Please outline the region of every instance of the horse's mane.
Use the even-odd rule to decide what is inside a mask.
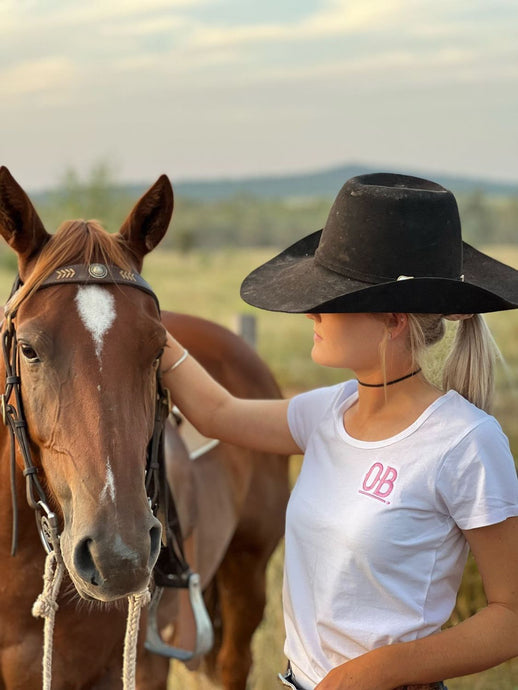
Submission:
[[[96,220],[75,220],[64,222],[50,238],[39,254],[34,267],[26,281],[9,300],[4,308],[6,313],[15,311],[26,298],[39,288],[46,278],[59,268],[67,265],[78,264],[89,264],[95,262],[115,265],[128,271],[132,268],[128,256],[128,248],[120,234],[108,234]]]

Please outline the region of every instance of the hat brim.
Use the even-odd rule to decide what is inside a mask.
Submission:
[[[250,273],[241,284],[241,296],[247,303],[266,310],[292,313],[383,312],[428,313],[483,313],[518,308],[518,271],[463,243],[463,262],[464,280],[435,277],[418,277],[373,284],[350,278],[328,269],[315,261],[314,256],[320,240],[322,229],[305,237]]]

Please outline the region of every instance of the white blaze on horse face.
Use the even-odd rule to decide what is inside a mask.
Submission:
[[[104,337],[114,322],[116,315],[114,298],[106,289],[96,285],[89,286],[79,286],[75,300],[76,302],[79,314],[83,323],[92,336],[95,347],[95,353],[100,363],[103,345]]]
[[[105,336],[111,327],[116,317],[115,300],[108,290],[97,285],[79,286],[75,299],[79,315],[84,325],[91,335],[94,343],[96,356],[102,369],[101,355]],[[106,480],[100,495],[100,499],[103,503],[109,496],[112,502],[115,502],[116,493],[114,477],[109,456],[106,467]],[[101,385],[96,387],[101,392]]]
[[[107,460],[107,464],[106,481],[104,486],[100,495],[100,501],[104,502],[108,494],[114,504],[115,502],[115,494],[116,496],[114,477],[111,466],[110,459],[108,456]]]

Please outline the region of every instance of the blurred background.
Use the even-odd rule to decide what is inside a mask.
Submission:
[[[146,263],[144,275],[153,284],[164,308],[201,315],[234,329],[241,314],[255,315],[258,351],[271,366],[286,395],[339,380],[343,373],[318,368],[309,360],[312,327],[303,317],[257,312],[239,301],[239,284],[247,272],[301,236],[323,227],[332,199],[351,175],[377,170],[412,173],[433,179],[453,190],[458,198],[465,240],[518,268],[518,4],[513,0],[229,0],[0,0],[0,159],[30,195],[50,233],[69,217],[98,218],[109,231],[116,231],[137,197],[162,173],[169,174],[176,192],[175,214],[167,237]],[[284,665],[280,585],[282,566],[282,544],[271,563],[267,615],[254,641],[255,664],[249,690],[275,688],[274,673]],[[518,316],[512,311],[487,318],[508,364],[499,368],[496,412],[518,455]],[[489,672],[448,683],[450,690],[510,690],[518,688],[518,664],[511,662]],[[476,570],[470,561],[452,623],[485,604]],[[12,253],[0,246],[0,287],[6,298],[16,269]],[[174,666],[170,688],[209,688],[211,684]],[[295,479],[301,459],[293,458],[292,475]]]

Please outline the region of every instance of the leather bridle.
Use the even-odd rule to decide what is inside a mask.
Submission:
[[[49,506],[49,501],[38,475],[40,470],[33,462],[26,419],[24,414],[15,323],[16,310],[7,314],[2,335],[2,350],[6,372],[5,391],[0,397],[2,418],[10,433],[10,476],[13,519],[11,553],[15,556],[18,540],[18,513],[16,483],[16,443],[19,448],[23,461],[27,500],[30,507],[34,509],[40,538],[47,553],[53,550],[59,539],[59,524],[57,516]],[[146,468],[145,485],[152,512],[161,519],[164,531],[163,546],[154,572],[156,584],[162,586],[186,587],[191,571],[185,559],[179,520],[174,500],[167,483],[165,469],[163,435],[165,422],[171,411],[169,391],[162,386],[159,366],[156,378],[156,399],[153,432],[148,446]],[[158,300],[150,285],[136,272],[111,265],[93,263],[88,265],[75,264],[58,268],[38,286],[37,291],[48,287],[65,284],[102,285],[124,285],[139,289],[153,297],[160,319],[160,308]],[[13,287],[12,295],[20,288],[21,282],[18,277]]]

